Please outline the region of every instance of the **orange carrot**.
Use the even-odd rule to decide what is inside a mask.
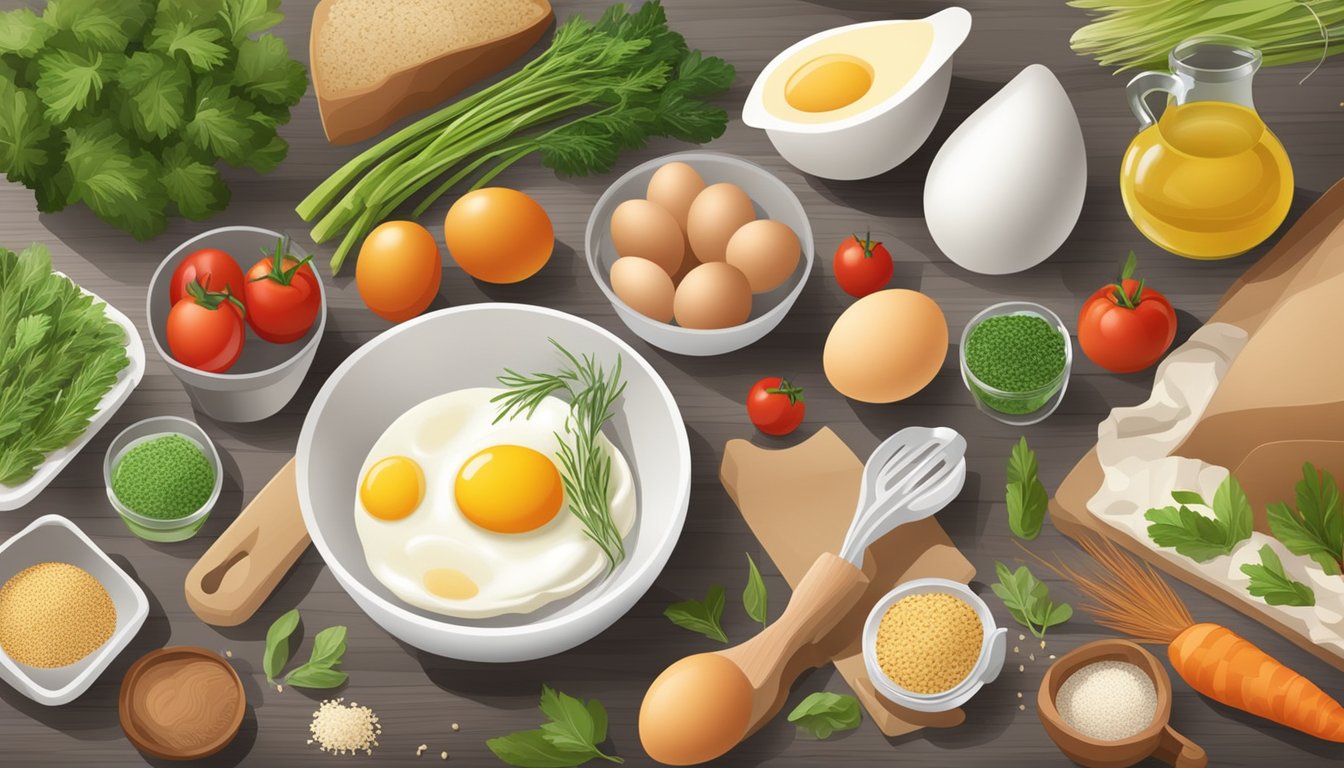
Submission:
[[[1063,563],[1056,565],[1036,557],[1057,574],[1071,581],[1091,602],[1082,606],[1101,625],[1124,633],[1141,643],[1168,644],[1168,656],[1174,670],[1196,691],[1221,703],[1331,742],[1344,742],[1344,707],[1299,673],[1282,664],[1226,627],[1211,623],[1196,623],[1178,596],[1150,566],[1137,562],[1108,541],[1098,543],[1085,537],[1079,542],[1100,568],[1082,571]]]
[[[1198,623],[1184,630],[1169,645],[1168,656],[1173,668],[1193,689],[1214,700],[1319,738],[1344,743],[1344,707],[1303,676],[1274,659],[1251,643],[1225,627],[1210,623]]]

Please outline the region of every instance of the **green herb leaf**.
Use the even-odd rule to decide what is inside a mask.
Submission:
[[[706,637],[727,644],[728,639],[721,626],[720,621],[724,607],[724,589],[721,585],[710,586],[705,601],[690,600],[673,604],[664,611],[664,615],[676,625],[685,629],[702,634]]]
[[[51,131],[43,116],[44,107],[34,92],[14,88],[10,83],[0,82],[0,171],[8,174],[13,179],[34,185],[47,176],[47,171],[53,159],[50,143]]]
[[[487,740],[486,744],[499,759],[510,765],[522,768],[567,768],[580,765],[594,759],[602,759],[614,763],[623,763],[621,758],[604,754],[597,746],[606,740],[607,714],[602,704],[595,699],[585,702],[544,685],[539,707],[549,720],[537,729],[519,732]]]
[[[793,723],[806,730],[816,739],[825,739],[837,731],[847,731],[858,727],[861,721],[861,711],[857,700],[854,696],[825,692],[815,692],[807,696],[788,716],[788,721]]]
[[[1270,504],[1267,510],[1268,522],[1274,537],[1295,554],[1309,556],[1328,574],[1339,575],[1344,571],[1344,510],[1336,481],[1329,472],[1319,472],[1312,463],[1303,466],[1303,480],[1296,484],[1296,511],[1283,503]]]
[[[768,593],[762,577],[749,552],[747,556],[749,569],[747,583],[742,596],[743,604],[748,616],[763,626],[767,626],[768,602]]]
[[[27,8],[20,8],[0,14],[0,54],[13,54],[25,59],[34,56],[43,46],[55,30]]]
[[[329,689],[338,687],[348,680],[347,673],[325,666],[306,663],[288,673],[284,679],[285,683],[297,687],[311,689]]]
[[[160,169],[154,158],[142,152],[135,152],[125,137],[115,133],[110,124],[103,123],[84,128],[66,129],[68,148],[65,161],[72,178],[71,200],[83,202],[99,216],[142,239],[162,231],[166,223],[167,193],[162,184]]]
[[[307,73],[302,64],[290,58],[286,43],[280,38],[268,33],[255,40],[245,39],[239,44],[237,61],[231,83],[241,89],[250,97],[273,104],[293,104],[301,98],[307,88]]]
[[[283,21],[284,17],[278,10],[281,0],[224,0],[220,16],[224,21],[234,43],[238,44],[251,35],[271,28]]]
[[[1250,537],[1253,525],[1253,510],[1245,493],[1236,478],[1229,474],[1216,491],[1211,507],[1214,514],[1212,518],[1192,509],[1188,505],[1205,505],[1204,499],[1197,492],[1180,490],[1172,492],[1172,496],[1181,506],[1151,509],[1144,515],[1150,524],[1147,530],[1149,537],[1160,547],[1174,548],[1179,554],[1201,562],[1229,554],[1236,545]]]
[[[339,663],[346,649],[345,639],[347,634],[347,627],[338,625],[324,629],[315,636],[313,649],[308,663],[320,666],[331,666]]]
[[[268,681],[273,683],[280,674],[291,653],[289,640],[299,624],[300,614],[297,608],[285,613],[275,620],[267,631],[265,650],[263,658],[263,670]]]
[[[63,123],[76,111],[82,110],[99,97],[107,80],[108,73],[102,53],[94,54],[91,59],[69,51],[57,50],[42,55],[38,60],[39,75],[36,82],[36,93],[47,107],[46,116],[51,123]]]
[[[224,39],[224,34],[219,30],[212,27],[193,28],[185,23],[179,22],[167,28],[156,28],[151,34],[149,48],[171,57],[181,54],[195,71],[204,72],[218,68],[226,60],[230,50],[219,42]]]
[[[198,220],[206,218],[224,209],[228,205],[231,194],[216,168],[199,160],[185,144],[179,143],[165,150],[162,156],[162,183],[170,200],[175,204],[180,214],[189,219]]]
[[[193,145],[202,150],[211,152],[233,165],[242,165],[255,140],[256,123],[248,119],[254,110],[247,102],[232,96],[227,86],[207,86],[199,90],[196,100],[194,116],[184,129],[183,134]]]
[[[1039,535],[1048,505],[1048,494],[1038,477],[1038,465],[1035,453],[1029,448],[1026,438],[1022,437],[1011,451],[1006,473],[1006,498],[1010,528],[1015,535],[1030,540]]]
[[[135,126],[143,138],[165,138],[182,126],[185,118],[187,94],[190,87],[190,74],[179,64],[161,55],[147,52],[138,52],[133,54],[118,75],[119,87],[135,106],[132,115]]]
[[[1286,575],[1281,561],[1269,545],[1265,545],[1259,550],[1260,564],[1243,564],[1239,569],[1251,579],[1247,590],[1254,596],[1263,598],[1267,604],[1274,606],[1284,605],[1302,607],[1315,605],[1314,592],[1309,586],[1291,579]]]
[[[1057,604],[1050,600],[1048,587],[1033,575],[1025,565],[1012,572],[1002,563],[995,563],[998,582],[990,586],[1017,622],[1025,627],[1037,638],[1043,639],[1048,628],[1065,622],[1073,616],[1072,607],[1065,603]]]

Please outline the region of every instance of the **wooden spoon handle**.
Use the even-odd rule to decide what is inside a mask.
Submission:
[[[1160,735],[1157,749],[1153,752],[1152,757],[1176,768],[1205,768],[1208,763],[1207,753],[1203,749],[1167,724]]]
[[[868,579],[858,568],[834,554],[822,553],[799,582],[783,614],[754,638],[738,646],[719,652],[735,663],[745,674],[754,691],[753,715],[750,722],[752,729],[768,714],[780,691],[792,685],[795,676],[803,670],[789,663],[800,650],[822,639],[849,611],[867,587]]]
[[[203,622],[218,626],[236,626],[252,616],[310,543],[300,510],[297,492],[295,459],[291,459],[267,484],[190,570],[186,578],[185,589],[187,603]]]

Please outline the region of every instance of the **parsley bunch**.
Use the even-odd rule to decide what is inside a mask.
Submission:
[[[650,0],[633,13],[623,4],[612,5],[595,23],[577,15],[557,27],[549,48],[514,74],[404,128],[347,163],[305,198],[296,209],[304,221],[317,221],[310,234],[319,244],[344,234],[331,262],[333,274],[364,236],[410,198],[438,183],[419,199],[413,215],[418,216],[450,189],[472,177],[472,189],[483,187],[511,165],[531,155],[540,154],[543,165],[567,176],[609,172],[621,151],[643,147],[650,137],[667,137],[698,144],[717,138],[726,128],[727,114],[706,101],[728,89],[736,75],[732,65],[689,48],[682,36],[668,27],[665,11],[657,0]]]
[[[142,240],[162,232],[171,213],[192,219],[205,219],[228,205],[230,193],[217,168],[217,160],[267,174],[285,157],[289,146],[276,134],[308,87],[305,66],[291,59],[284,41],[269,33],[253,36],[279,23],[278,0],[51,0],[40,16],[26,7],[0,14],[0,172],[33,190],[40,211],[53,212],[81,202],[100,218]]]

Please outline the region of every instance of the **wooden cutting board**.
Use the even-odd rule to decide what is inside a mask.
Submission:
[[[1291,301],[1302,289],[1344,269],[1344,180],[1330,188],[1293,226],[1270,251],[1233,284],[1209,321],[1237,325],[1253,335],[1263,325],[1273,309],[1281,303]],[[1327,663],[1344,671],[1344,660],[1276,618],[1276,613],[1241,600],[1219,582],[1186,571],[1164,559],[1152,557],[1149,544],[1103,522],[1087,511],[1087,503],[1102,485],[1103,473],[1094,448],[1087,453],[1064,480],[1050,504],[1051,520],[1058,529],[1074,538],[1093,536],[1111,540],[1170,575],[1214,597],[1276,631]],[[1311,450],[1319,465],[1332,466],[1328,456],[1344,455],[1344,446],[1319,445]],[[1245,461],[1233,469],[1250,495],[1261,482],[1255,477],[1244,477]],[[1276,443],[1267,443],[1251,453],[1259,455],[1275,453]],[[1275,482],[1280,497],[1291,488],[1291,482]],[[1303,443],[1294,446],[1300,457]]]
[[[780,450],[763,449],[743,440],[732,440],[726,445],[719,479],[759,541],[790,586],[794,588],[820,554],[839,551],[858,502],[862,462],[830,429],[824,429],[798,446]],[[965,716],[961,709],[939,714],[918,713],[898,706],[878,696],[868,678],[861,654],[861,629],[868,614],[878,600],[900,582],[934,576],[967,584],[975,575],[975,567],[957,550],[933,517],[898,528],[870,547],[863,568],[871,583],[850,613],[823,639],[800,655],[796,661],[808,669],[833,662],[880,730],[890,738],[930,727],[945,728],[962,724]],[[788,693],[784,690],[774,708],[781,708]]]

